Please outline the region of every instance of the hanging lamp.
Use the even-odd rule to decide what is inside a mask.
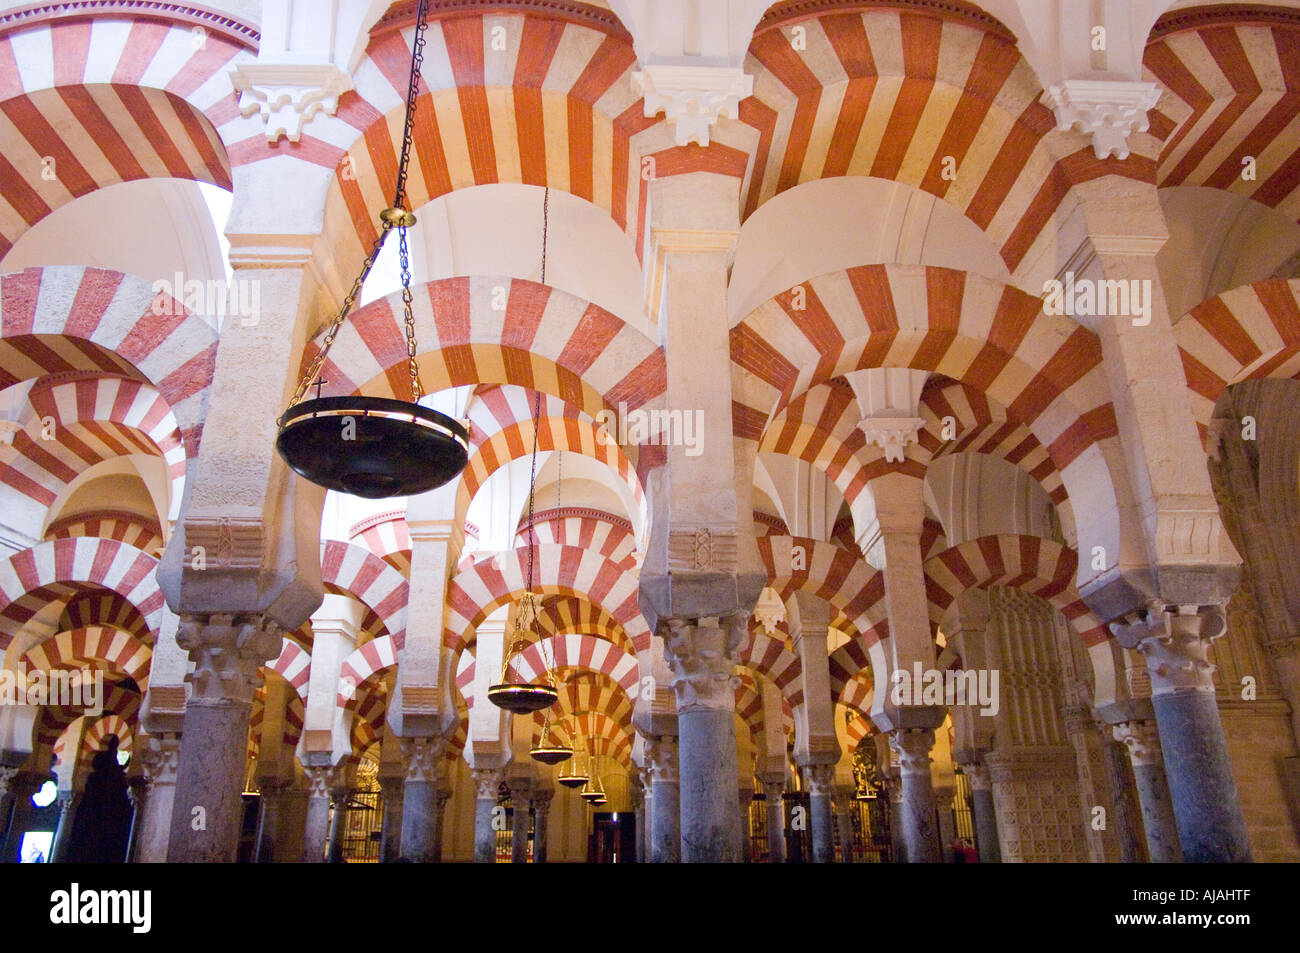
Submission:
[[[558,783],[572,789],[582,788],[588,783],[589,775],[583,763],[585,748],[582,742],[580,733],[577,726],[577,720],[575,715],[574,730],[571,736],[576,740],[575,749],[575,756],[563,772],[557,779]]]
[[[277,450],[291,469],[315,485],[369,499],[415,495],[442,486],[458,475],[467,465],[469,434],[457,420],[419,403],[424,394],[416,358],[418,352],[412,308],[407,231],[417,220],[407,207],[406,180],[414,136],[414,123],[423,52],[428,0],[418,0],[406,106],[405,123],[393,205],[379,213],[381,231],[314,358],[300,380],[287,409],[278,421]],[[337,334],[354,305],[388,235],[395,228],[398,233],[411,400],[358,396],[321,397],[319,376]],[[317,386],[317,398],[303,400],[311,386]]]
[[[573,748],[569,745],[551,740],[552,732],[551,722],[547,720],[544,724],[537,744],[530,751],[530,756],[538,762],[549,765],[554,765],[569,760],[574,754]]]
[[[511,682],[510,659],[524,650],[529,641],[536,637],[545,664],[545,641],[536,630],[536,621],[540,611],[540,596],[533,591],[536,538],[534,519],[541,402],[541,390],[536,390],[534,399],[533,418],[534,436],[531,459],[527,517],[528,549],[526,587],[521,599],[509,650],[504,654],[500,682],[489,687],[487,694],[490,701],[502,708],[517,714],[528,713],[551,707],[559,698],[551,673],[551,665],[547,663],[540,679],[531,683]],[[549,186],[544,196],[541,281],[545,285],[549,212]]]
[[[591,766],[590,777],[584,789],[580,792],[580,796],[591,805],[599,805],[607,801],[599,773],[595,754],[589,754],[589,759]]]

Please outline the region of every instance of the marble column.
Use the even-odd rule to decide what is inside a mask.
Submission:
[[[646,753],[651,782],[650,860],[654,863],[675,863],[681,860],[680,806],[678,743],[674,736],[661,736],[648,739]]]
[[[58,817],[51,843],[49,859],[50,863],[65,863],[71,841],[71,834],[79,794],[71,790],[59,791],[56,797],[56,803],[58,810]]]
[[[785,780],[776,781],[762,780],[765,802],[768,855],[770,863],[784,863],[786,859],[785,825],[783,796],[785,791]]]
[[[972,811],[977,852],[981,863],[1001,863],[1001,855],[996,812],[990,775],[987,766],[981,762],[972,762],[962,765],[963,771],[969,780],[972,794]]]
[[[450,788],[440,787],[437,792],[434,805],[435,837],[432,843],[432,849],[431,862],[438,863],[442,862],[444,822],[446,807],[453,793]]]
[[[740,788],[738,799],[739,822],[741,826],[741,844],[742,862],[749,864],[752,860],[751,830],[749,817],[754,795],[752,788]]]
[[[496,859],[496,837],[498,830],[503,829],[503,809],[498,812],[498,794],[503,772],[497,767],[471,769],[476,792],[473,861],[477,863],[494,863]]]
[[[1112,814],[1122,863],[1144,863],[1148,860],[1140,828],[1140,807],[1135,803],[1134,790],[1136,785],[1132,772],[1130,758],[1124,745],[1114,740],[1109,740],[1105,747],[1107,774],[1114,800]]]
[[[748,612],[717,619],[700,619],[693,623],[677,619],[665,620],[660,626],[677,701],[680,798],[681,860],[687,863],[734,863],[740,861],[740,824],[733,804],[738,767],[734,725],[736,679],[734,675],[735,654],[748,636]]]
[[[326,854],[328,863],[344,863],[343,851],[350,791],[346,786],[338,785],[330,788],[330,804],[331,810],[328,839],[328,846]]]
[[[14,805],[14,797],[12,785],[20,770],[17,766],[0,764],[0,849],[7,843],[8,834],[11,824],[11,817]]]
[[[300,862],[305,850],[306,823],[307,807],[310,795],[310,785],[303,777],[292,782],[280,798],[280,806],[277,818],[277,842],[274,846],[273,860],[277,858],[281,861]]]
[[[1165,606],[1157,603],[1141,614],[1111,625],[1121,645],[1137,648],[1145,657],[1165,768],[1184,861],[1191,862],[1249,862],[1252,858],[1245,822],[1231,769],[1224,733],[1217,709],[1213,679],[1213,666],[1208,659],[1209,644],[1227,630],[1223,606]]]
[[[807,765],[803,769],[804,786],[809,793],[811,857],[813,863],[834,863],[834,820],[832,804],[832,786],[834,778],[834,765],[828,764]]]
[[[254,863],[269,863],[274,861],[278,852],[283,851],[283,840],[280,829],[285,794],[292,782],[287,779],[275,778],[261,778],[259,782],[259,812],[254,859]]]
[[[900,770],[895,766],[891,771],[890,780],[882,792],[888,798],[889,806],[890,836],[894,863],[907,863],[907,848],[904,831],[903,789]]]
[[[898,753],[901,772],[903,840],[908,863],[933,863],[942,860],[935,822],[935,805],[930,769],[931,761],[930,752],[934,742],[934,730],[927,728],[907,728],[894,731],[891,736],[891,744]]]
[[[1153,863],[1179,863],[1182,859],[1177,824],[1166,776],[1157,725],[1152,721],[1139,720],[1120,723],[1113,727],[1114,736],[1127,750],[1140,806],[1149,858]]]
[[[631,795],[636,828],[635,847],[635,863],[642,863],[646,862],[646,839],[645,835],[646,805],[645,793],[640,777],[641,771],[634,766],[633,770],[636,780],[631,789]]]
[[[841,847],[840,854],[840,861],[846,863],[853,863],[857,861],[854,851],[854,831],[852,813],[854,802],[852,789],[837,789],[832,796],[832,804]]]
[[[308,863],[325,863],[330,834],[330,813],[332,790],[336,783],[336,769],[332,766],[308,766],[303,769],[309,783],[302,861]]]
[[[648,767],[645,771],[646,783],[642,796],[641,819],[643,825],[640,829],[639,843],[640,857],[639,862],[648,863],[652,861],[653,853],[653,845],[652,830],[654,811],[652,784]]]
[[[266,616],[214,614],[182,616],[176,643],[188,652],[195,667],[189,678],[192,690],[185,709],[168,853],[168,862],[218,863],[235,861],[243,815],[242,794],[250,713],[260,667],[280,653],[283,630]]]
[[[128,864],[134,861],[136,853],[143,830],[144,820],[152,785],[147,776],[137,774],[129,780],[128,793],[132,806],[132,818],[125,860]]]
[[[549,811],[554,794],[554,789],[540,788],[533,792],[532,799],[534,818],[534,837],[533,864],[547,863],[548,846],[547,844]]]
[[[510,785],[510,792],[512,813],[511,864],[522,864],[527,862],[527,849],[530,826],[530,806],[532,790],[531,781],[514,780]]]
[[[406,772],[401,798],[400,857],[412,862],[436,862],[441,846],[441,813],[435,804],[445,771],[444,755],[445,743],[441,738],[409,738],[401,741],[402,756],[406,764]]]
[[[404,778],[381,776],[379,780],[384,808],[381,832],[380,863],[393,863],[401,856],[401,834],[403,814],[403,796]]]

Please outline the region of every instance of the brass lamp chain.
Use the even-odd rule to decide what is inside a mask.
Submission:
[[[424,395],[416,361],[417,347],[410,289],[410,277],[405,225],[398,219],[381,216],[381,230],[374,242],[350,291],[333,320],[318,352],[303,375],[289,404],[289,409],[301,402],[313,381],[317,379],[341,326],[352,309],[391,229],[397,227],[399,231],[402,287],[412,402],[417,402]],[[406,105],[403,138],[392,209],[407,210],[406,182],[414,135],[414,124],[427,25],[428,0],[418,0]]]

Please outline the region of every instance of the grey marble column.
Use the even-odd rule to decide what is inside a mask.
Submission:
[[[841,847],[840,854],[841,862],[848,863],[857,862],[854,853],[854,832],[852,814],[854,802],[852,789],[838,789],[833,793],[832,804]]]
[[[752,859],[751,829],[749,819],[750,807],[753,801],[754,791],[748,788],[739,789],[738,806],[739,820],[741,827],[741,845],[742,861],[749,864]]]
[[[1152,700],[1183,858],[1187,862],[1248,862],[1252,859],[1248,835],[1229,760],[1226,741],[1217,708],[1209,651],[1210,643],[1226,631],[1227,623],[1223,605],[1167,606],[1155,604],[1144,612],[1111,625],[1120,644],[1143,652],[1151,679]]]
[[[452,796],[451,788],[440,787],[436,794],[434,806],[435,822],[434,832],[435,836],[432,845],[432,862],[440,863],[442,859],[445,825],[445,813],[447,804]]]
[[[440,854],[441,844],[441,815],[436,803],[445,770],[443,755],[445,746],[441,738],[402,738],[401,751],[407,768],[401,796],[400,857],[408,861],[417,863],[436,862]]]
[[[530,828],[530,805],[532,790],[531,781],[516,780],[510,784],[511,805],[512,811],[511,864],[522,864],[527,862],[527,847]]]
[[[681,861],[688,863],[735,863],[741,860],[739,819],[734,806],[738,763],[734,731],[735,652],[748,636],[748,612],[731,615],[722,619],[664,620],[658,627],[664,642],[665,658],[672,673],[677,704],[680,799]]]
[[[151,733],[147,737],[140,753],[141,764],[151,783],[151,790],[145,806],[134,859],[140,863],[162,863],[167,862],[181,746],[180,735],[167,733]]]
[[[786,857],[785,824],[783,795],[785,791],[785,780],[771,781],[763,780],[765,802],[768,855],[770,863],[785,863]]]
[[[1113,726],[1114,738],[1127,749],[1142,816],[1149,859],[1154,863],[1180,863],[1182,858],[1176,819],[1166,777],[1157,725],[1150,721],[1129,721]]]
[[[640,825],[638,839],[639,857],[639,862],[646,863],[651,862],[653,854],[652,833],[653,811],[653,785],[648,768],[645,772],[645,786],[642,797],[642,803],[639,821]]]
[[[401,855],[401,835],[403,812],[403,789],[405,781],[404,777],[385,777],[381,776],[379,780],[384,807],[381,832],[380,863],[394,863]]]
[[[331,830],[330,816],[331,800],[331,789],[336,783],[336,769],[331,766],[312,766],[303,768],[309,783],[302,860],[306,863],[325,863]]]
[[[815,863],[834,863],[834,818],[831,800],[834,765],[824,764],[803,766],[804,785],[809,795],[809,824],[811,847],[811,861]]]
[[[549,811],[554,794],[554,790],[540,788],[535,790],[532,796],[534,819],[534,841],[533,862],[537,864],[546,863],[548,859],[548,825]]]
[[[150,795],[151,782],[146,776],[138,774],[129,779],[128,794],[132,804],[132,818],[125,860],[129,863],[134,862],[139,842],[141,838],[148,802]]]
[[[671,736],[663,736],[649,739],[646,748],[651,784],[650,858],[652,863],[677,863],[681,858],[679,773],[677,739]]]
[[[326,858],[329,863],[344,863],[344,838],[346,833],[347,815],[350,792],[345,786],[331,787],[330,796],[331,811]]]
[[[79,794],[70,790],[60,790],[57,795],[58,818],[51,844],[49,860],[52,863],[65,863],[71,841],[71,835]]]
[[[930,752],[934,742],[934,730],[927,728],[896,729],[891,736],[891,744],[898,753],[901,772],[903,841],[906,846],[907,863],[933,863],[942,860],[935,823],[935,807],[930,768],[931,763]]]
[[[1121,863],[1144,863],[1148,860],[1139,819],[1141,811],[1135,796],[1136,783],[1132,773],[1130,758],[1124,745],[1111,739],[1105,739],[1104,746],[1108,779],[1113,801],[1112,814]]]
[[[894,768],[891,772],[891,780],[883,792],[888,799],[891,847],[895,863],[907,863],[907,846],[904,833],[903,789],[900,769]]]
[[[291,783],[288,779],[272,778],[261,778],[259,782],[259,806],[254,858],[254,863],[268,863],[274,861],[278,851],[283,850],[280,829],[281,814],[284,804],[284,796]]]
[[[494,863],[496,859],[496,836],[504,818],[504,811],[498,811],[498,794],[502,776],[501,768],[472,768],[472,775],[476,791],[473,859],[475,863]]]
[[[251,705],[260,667],[280,653],[283,630],[266,616],[215,614],[206,616],[184,615],[181,620],[176,643],[187,652],[195,667],[189,678],[192,690],[185,708],[168,854],[169,862],[226,863],[235,861],[243,815],[242,794]]]
[[[973,762],[962,765],[964,771],[970,783],[972,795],[972,812],[975,831],[976,849],[981,863],[1001,863],[1001,855],[996,812],[991,782],[987,766],[981,762]]]

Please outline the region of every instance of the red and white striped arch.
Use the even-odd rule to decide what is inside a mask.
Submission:
[[[789,16],[767,18],[756,31],[745,66],[755,77],[754,96],[740,103],[740,119],[759,135],[744,209],[747,217],[771,197],[812,179],[849,175],[878,177],[913,185],[952,204],[991,237],[1012,272],[1055,233],[1053,223],[1065,220],[1077,203],[1068,195],[1072,184],[1107,173],[1152,180],[1154,162],[1136,154],[1125,161],[1098,162],[1083,139],[1072,134],[1049,146],[1056,124],[1050,109],[1040,101],[1043,86],[1015,46],[1015,38],[994,24],[941,16],[932,4],[917,4],[915,9],[873,9],[861,4],[794,4]],[[803,27],[806,50],[794,49],[792,26]],[[956,179],[945,178],[945,158],[955,160]]]
[[[408,190],[412,209],[456,189],[498,183],[517,183],[562,189],[605,210],[639,247],[644,226],[647,182],[641,175],[641,156],[672,145],[672,131],[662,119],[644,117],[642,100],[633,91],[631,75],[638,67],[631,39],[614,17],[594,9],[570,18],[561,4],[548,9],[502,10],[487,16],[467,10],[434,11],[427,33]],[[326,205],[329,218],[352,223],[358,257],[376,236],[374,210],[392,203],[413,29],[406,23],[401,30],[379,30],[355,72],[356,94],[342,98],[338,118],[352,128],[337,142],[349,151],[342,158],[332,147],[313,151],[319,164],[339,167]],[[505,29],[504,49],[493,41],[492,30]]]
[[[412,546],[404,508],[374,515],[354,525],[350,532],[350,540],[353,545],[362,546],[389,564],[404,576],[409,578],[410,572]]]
[[[362,547],[336,540],[327,540],[321,544],[321,560],[322,580],[329,591],[352,596],[378,618],[363,623],[363,628],[377,635],[382,631],[393,637],[396,647],[401,649],[405,638],[405,622],[409,585],[405,577],[393,567]]]
[[[1157,172],[1159,187],[1201,186],[1234,192],[1300,220],[1300,26],[1294,11],[1223,6],[1213,11],[1171,14],[1158,23],[1144,55],[1145,76],[1161,85],[1162,96],[1150,114],[1151,132],[1163,141]],[[1243,159],[1248,156],[1256,159],[1256,178],[1243,178]]]
[[[287,699],[284,713],[282,743],[285,749],[291,751],[295,749],[304,727],[305,715],[305,701],[298,694],[290,694]],[[248,740],[248,758],[257,759],[262,739],[262,727],[265,721],[265,708],[266,688],[264,682],[255,690],[251,712]]]
[[[1255,378],[1293,378],[1300,374],[1300,279],[1273,279],[1227,291],[1204,302],[1174,324],[1174,331],[1190,390],[1194,414],[1203,439],[1218,400],[1228,385]]]
[[[81,513],[59,519],[50,524],[45,531],[45,539],[58,539],[84,537],[92,537],[116,540],[160,557],[163,540],[161,528],[157,522],[130,511],[99,510],[92,513]]]
[[[105,740],[111,735],[116,735],[119,741],[118,751],[132,754],[134,747],[134,730],[132,725],[119,714],[109,713],[95,720],[88,728],[83,736],[83,756],[92,757],[104,748]]]
[[[311,654],[297,642],[286,637],[282,641],[281,651],[275,660],[269,663],[267,668],[283,677],[289,684],[297,695],[305,700],[305,693],[310,678]]]
[[[96,377],[64,382],[45,379],[32,388],[28,397],[29,410],[18,420],[25,429],[14,436],[11,462],[0,465],[0,481],[48,508],[68,485],[88,468],[114,457],[137,454],[163,457],[172,481],[171,499],[179,506],[187,463],[178,425],[167,403],[155,389],[138,381],[112,377]]]
[[[630,695],[628,689],[606,673],[596,671],[588,667],[563,666],[556,669],[555,675],[559,689],[558,707],[533,713],[534,739],[538,738],[542,725],[551,722],[552,737],[576,745],[572,729],[574,715],[587,712],[600,712],[625,729],[630,729],[634,708],[634,695]]]
[[[562,291],[522,279],[484,276],[442,279],[414,289],[413,311],[419,344],[421,377],[427,391],[484,383],[512,384],[554,395],[594,418],[604,409],[616,411],[622,401],[632,410],[661,399],[667,386],[664,351],[641,332],[605,310]],[[403,328],[400,292],[360,308],[340,331],[323,369],[328,394],[368,392],[409,399],[408,354]],[[493,311],[492,297],[498,286],[507,292],[505,313]],[[315,358],[320,337],[308,347],[304,362]]]
[[[788,647],[780,633],[770,637],[757,622],[751,619],[749,641],[737,657],[737,664],[751,669],[772,680],[782,695],[783,703],[793,706],[801,704],[804,700],[801,676],[801,661]]]
[[[42,707],[35,721],[32,738],[35,750],[45,746],[55,748],[69,726],[84,715],[92,719],[101,716],[88,714],[83,706],[61,706],[47,705]],[[143,697],[137,692],[118,686],[106,684],[102,704],[102,714],[116,714],[130,724],[135,724]]]
[[[204,320],[188,313],[180,303],[154,292],[149,281],[117,272],[89,267],[51,266],[0,276],[0,390],[20,381],[76,371],[87,371],[149,381],[166,403],[179,426],[186,456],[192,458],[197,454],[204,414],[205,395],[214,375],[218,334]]]
[[[599,555],[573,546],[539,545],[535,550],[535,570],[533,590],[545,594],[556,593],[584,598],[604,609],[624,630],[637,653],[650,648],[651,633],[639,609],[636,575]],[[527,552],[513,549],[492,559],[481,562],[455,576],[448,585],[448,620],[443,643],[456,653],[464,648],[467,636],[496,608],[509,602],[525,590]]]
[[[29,670],[43,670],[78,668],[89,663],[100,663],[114,679],[125,677],[134,680],[142,692],[147,690],[152,658],[151,648],[127,632],[103,626],[92,626],[68,631],[61,631],[39,643],[24,654],[23,661]]]
[[[1050,540],[1030,536],[1000,535],[983,537],[955,546],[924,562],[929,614],[935,625],[942,623],[956,598],[967,589],[1000,586],[1019,589],[1044,599],[1060,612],[1087,649],[1093,667],[1095,699],[1114,697],[1116,674],[1109,630],[1086,606],[1074,585],[1078,556],[1073,549]]]
[[[77,538],[48,541],[21,552],[0,563],[0,648],[6,648],[19,628],[49,603],[62,600],[91,587],[105,589],[120,596],[136,608],[144,618],[152,635],[157,632],[164,600],[156,580],[157,559],[116,540]]]
[[[635,696],[639,688],[639,674],[637,658],[610,642],[593,635],[572,633],[546,638],[529,644],[524,651],[511,660],[510,667],[526,683],[533,682],[549,669],[570,668],[594,672],[605,675],[630,695]]]
[[[883,638],[887,623],[883,606],[884,588],[883,574],[873,569],[860,555],[831,543],[802,537],[768,536],[757,541],[760,555],[768,572],[769,584],[785,600],[797,591],[805,591],[817,596],[845,615],[852,630],[849,634],[864,636],[873,630],[879,631]]]
[[[343,662],[340,669],[339,688],[336,701],[340,707],[346,707],[354,697],[358,688],[369,680],[396,667],[399,648],[392,637],[386,635],[372,640],[354,650]]]
[[[625,629],[608,611],[584,598],[573,596],[552,594],[544,596],[538,620],[538,631],[548,636],[558,637],[572,633],[595,635],[612,643],[628,654],[635,655],[636,651]]]
[[[94,626],[103,626],[124,630],[145,641],[151,641],[152,635],[148,622],[136,606],[119,594],[95,587],[77,593],[70,598],[64,607],[59,622],[60,630],[69,630]]]
[[[208,30],[201,46],[195,42],[191,23],[168,22],[166,9],[155,9],[138,18],[120,13],[41,23],[23,21],[0,37],[0,258],[24,232],[56,208],[77,197],[112,184],[151,177],[195,179],[231,188],[230,160],[222,137],[244,137],[255,124],[240,118],[228,71],[235,65],[255,59],[251,45],[223,32]],[[54,176],[42,175],[45,158],[53,159]]]
[[[596,552],[629,570],[635,568],[636,540],[632,532],[630,522],[623,518],[603,511],[583,508],[566,507],[536,512],[532,525],[536,543],[577,546]],[[514,545],[525,547],[529,544],[527,525],[520,528]]]

